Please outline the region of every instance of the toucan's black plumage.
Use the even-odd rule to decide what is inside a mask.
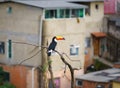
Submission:
[[[52,39],[52,41],[49,46],[47,51],[47,55],[50,56],[51,56],[52,51],[54,51],[56,47],[57,43],[57,40],[66,40],[61,36],[54,36]]]
[[[48,56],[51,56],[52,51],[55,50],[56,44],[57,46],[57,42],[56,39],[55,41],[56,37],[54,37],[53,36],[52,41],[49,46],[47,51],[49,52],[47,52]]]

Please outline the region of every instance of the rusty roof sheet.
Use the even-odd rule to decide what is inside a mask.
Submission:
[[[95,32],[91,33],[93,36],[98,37],[105,37],[107,35],[105,33],[101,32]]]

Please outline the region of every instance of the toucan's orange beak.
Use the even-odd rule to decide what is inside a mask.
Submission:
[[[56,39],[59,40],[65,40],[65,38],[61,36],[56,36]]]

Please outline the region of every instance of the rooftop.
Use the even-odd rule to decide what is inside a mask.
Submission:
[[[37,7],[46,9],[50,9],[63,8],[67,8],[65,9],[70,8],[87,8],[87,6],[79,4],[72,3],[65,0],[60,0],[62,1],[56,0],[48,0],[50,1],[46,0],[35,0],[37,1],[29,0],[30,1],[24,0],[1,0],[0,2],[13,2],[23,4]],[[75,0],[73,0],[73,1],[74,1]]]
[[[88,80],[86,81],[100,82],[109,82],[115,80],[116,80],[116,78],[120,77],[120,69],[114,68],[110,69],[104,70],[99,71],[86,74],[82,75],[75,79]]]
[[[61,1],[84,1],[84,2],[88,2],[89,1],[89,2],[93,2],[93,1],[104,1],[104,0],[61,0]],[[60,1],[60,0],[34,0],[34,1]],[[18,1],[18,0],[0,0],[0,1]],[[21,1],[33,1],[33,0],[21,0]],[[20,1],[20,0],[19,1]]]
[[[105,33],[101,32],[95,32],[91,33],[93,36],[98,37],[105,37],[107,35]]]

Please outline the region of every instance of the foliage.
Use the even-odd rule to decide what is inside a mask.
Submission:
[[[16,88],[14,85],[8,82],[5,82],[4,84],[0,86],[0,88]]]
[[[93,72],[106,69],[111,68],[109,66],[101,62],[97,59],[94,59],[94,63],[87,67],[86,73]]]
[[[94,64],[96,71],[102,70],[110,68],[109,66],[103,63],[96,59],[94,60]]]
[[[52,60],[49,59],[48,62],[39,67],[42,72],[45,73],[48,67],[48,65],[52,63]]]

